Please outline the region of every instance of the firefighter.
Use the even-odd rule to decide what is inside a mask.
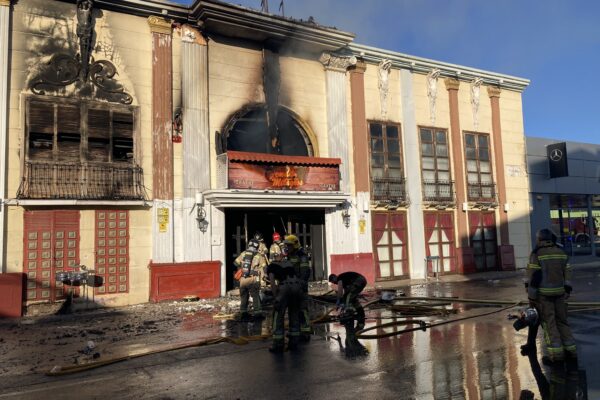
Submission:
[[[281,261],[282,257],[282,252],[281,248],[283,244],[281,240],[281,236],[278,232],[274,232],[272,236],[273,243],[271,245],[269,251],[269,262],[271,263],[279,261]]]
[[[330,282],[337,285],[337,300],[336,304],[338,308],[342,308],[345,315],[354,315],[357,321],[356,330],[362,330],[365,325],[365,314],[364,309],[357,298],[367,284],[366,278],[362,275],[355,272],[349,271],[339,275],[333,274],[329,275],[328,280]]]
[[[248,248],[237,257],[233,264],[238,268],[242,268],[242,276],[240,279],[240,296],[241,300],[240,311],[242,320],[246,320],[249,318],[248,307],[249,296],[252,296],[253,302],[253,315],[256,319],[262,317],[261,301],[259,295],[261,270],[266,266],[266,262],[263,256],[259,252],[259,242],[251,238],[248,244]]]
[[[568,256],[556,245],[553,233],[548,229],[541,229],[536,233],[537,247],[532,251],[527,269],[528,284],[527,289],[530,305],[536,308],[540,315],[541,325],[544,331],[544,335],[548,356],[542,359],[545,363],[550,364],[564,361],[566,355],[572,360],[577,359],[576,345],[567,320],[567,307],[565,301],[572,291],[570,280],[571,268],[568,262]]]
[[[264,238],[261,232],[257,231],[254,234],[253,239],[257,241],[259,244],[259,252],[264,255],[266,256],[268,250],[265,243]]]
[[[297,276],[293,264],[289,261],[285,260],[277,263],[268,264],[267,271],[274,298],[273,323],[272,333],[273,339],[272,347],[268,350],[275,353],[280,353],[284,351],[284,317],[287,308],[289,325],[289,340],[288,347],[291,351],[297,347],[300,334],[300,322],[299,318],[300,308],[304,297],[302,288],[303,284],[302,280]]]
[[[310,323],[310,319],[308,307],[308,282],[310,278],[311,271],[309,261],[307,256],[302,249],[297,236],[292,234],[285,236],[284,244],[286,248],[287,255],[286,257],[293,265],[297,276],[301,279],[303,284],[302,287],[304,295],[301,307],[300,317],[301,331],[301,339],[304,341],[309,341],[312,333],[312,329]]]

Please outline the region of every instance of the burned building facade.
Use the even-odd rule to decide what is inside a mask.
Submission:
[[[97,302],[116,305],[175,298],[185,295],[222,296],[232,287],[232,262],[255,232],[261,232],[268,242],[273,232],[296,234],[311,257],[314,279],[324,279],[328,273],[356,269],[371,281],[425,277],[432,274],[459,274],[524,267],[530,242],[521,94],[528,80],[354,44],[355,35],[309,22],[290,19],[216,1],[198,1],[188,7],[160,1],[78,1],[0,0],[2,62],[0,73],[2,168],[2,272],[27,274],[26,297],[28,301],[52,301],[64,297],[65,290],[54,275],[83,263],[103,278],[104,285],[94,288]]]

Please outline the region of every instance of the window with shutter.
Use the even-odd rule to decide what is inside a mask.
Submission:
[[[28,96],[26,100],[25,162],[24,179],[18,193],[18,198],[121,199],[138,199],[145,198],[142,180],[142,170],[136,165],[134,156],[137,107],[118,104],[109,104],[83,100],[43,96]]]

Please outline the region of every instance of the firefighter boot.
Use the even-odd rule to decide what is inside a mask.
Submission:
[[[271,347],[269,349],[270,352],[275,353],[283,353],[284,351],[284,344],[283,340],[274,340]]]

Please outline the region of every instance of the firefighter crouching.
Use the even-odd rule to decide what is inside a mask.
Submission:
[[[235,267],[242,269],[242,275],[240,279],[240,289],[239,287],[241,301],[240,310],[242,320],[249,319],[248,307],[249,297],[252,296],[253,302],[253,317],[258,318],[263,317],[260,298],[259,294],[260,290],[260,280],[261,272],[266,265],[265,257],[259,253],[259,241],[251,239],[248,244],[248,248],[238,256],[234,262]]]
[[[548,363],[564,362],[565,355],[576,361],[577,354],[575,342],[567,320],[567,306],[564,299],[570,295],[572,288],[570,284],[571,267],[568,263],[568,257],[555,243],[553,233],[547,229],[542,229],[536,233],[537,247],[532,251],[527,269],[528,282],[527,289],[530,305],[536,308],[539,312],[548,354],[542,361]]]
[[[302,282],[303,299],[300,313],[301,339],[304,341],[309,341],[312,333],[312,328],[310,324],[310,319],[308,307],[308,283],[311,273],[308,257],[301,248],[298,238],[294,235],[286,235],[284,242],[284,247],[287,254],[285,258],[291,262],[296,272],[296,276],[300,278]]]
[[[272,331],[273,343],[269,351],[276,353],[280,353],[284,351],[285,330],[284,329],[284,317],[287,308],[289,325],[289,338],[288,349],[293,350],[297,347],[300,336],[300,322],[299,318],[300,308],[304,296],[302,288],[303,282],[296,274],[293,264],[289,261],[284,260],[277,263],[273,263],[266,267],[274,298],[273,323]]]
[[[366,286],[367,282],[364,276],[355,272],[349,271],[339,275],[333,274],[329,275],[328,280],[330,282],[337,285],[337,307],[343,309],[343,313],[350,315],[354,315],[357,322],[356,330],[362,330],[365,326],[365,314],[364,309],[358,300],[358,296]]]

